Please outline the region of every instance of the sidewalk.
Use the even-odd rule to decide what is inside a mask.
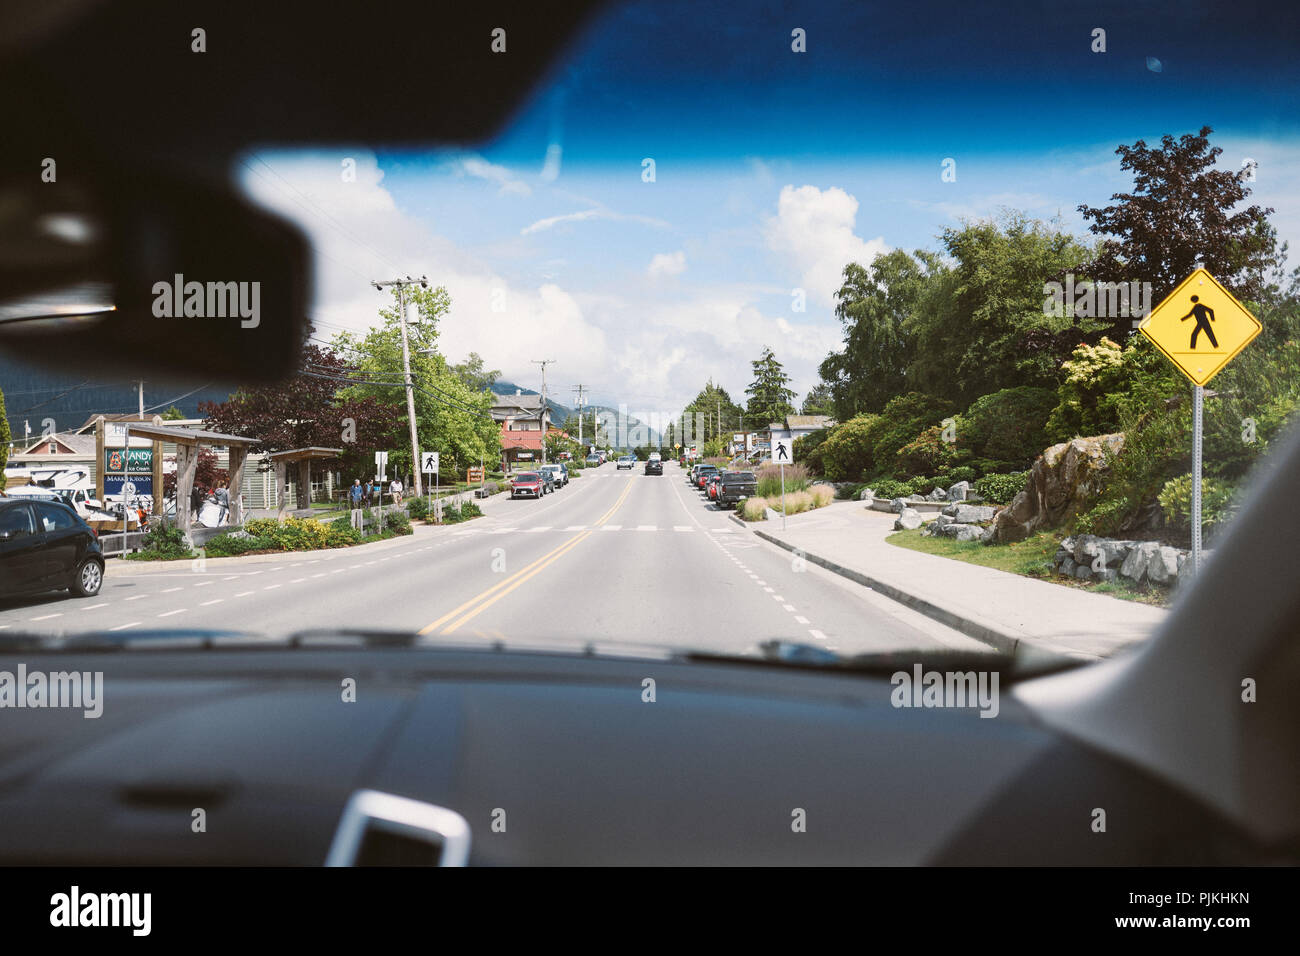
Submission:
[[[1020,643],[1060,653],[1100,659],[1149,636],[1168,614],[1166,610],[887,544],[896,515],[870,511],[857,501],[836,502],[826,507],[788,518],[784,533],[779,519],[745,524],[759,536],[788,550],[801,549],[805,559],[842,575],[1002,651],[1014,651]]]

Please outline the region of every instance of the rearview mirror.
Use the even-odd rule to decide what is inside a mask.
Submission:
[[[111,368],[114,375],[145,373],[189,374],[244,381],[266,381],[281,377],[294,363],[304,332],[310,276],[309,247],[297,229],[252,205],[227,186],[171,179],[151,170],[126,170],[95,161],[92,175],[60,170],[55,181],[43,181],[39,169],[19,180],[12,172],[0,185],[0,347],[27,361],[100,372]]]

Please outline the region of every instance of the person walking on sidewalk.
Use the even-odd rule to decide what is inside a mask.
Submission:
[[[400,479],[394,478],[389,487],[389,492],[393,499],[394,504],[400,507],[402,503],[402,497],[404,489]]]
[[[349,490],[349,495],[352,509],[354,510],[362,508],[363,490],[359,479],[354,479],[354,483]]]

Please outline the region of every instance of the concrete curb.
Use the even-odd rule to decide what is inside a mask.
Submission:
[[[954,612],[851,568],[848,568],[789,544],[764,531],[753,529],[754,534],[767,541],[790,552],[798,552],[808,561],[875,591],[928,617],[986,644],[1003,653],[1014,654],[1022,641],[1029,640],[1028,646],[1034,646],[1032,640],[999,630],[989,624]]]

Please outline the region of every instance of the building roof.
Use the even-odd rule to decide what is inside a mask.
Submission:
[[[833,424],[833,420],[831,416],[823,415],[791,415],[786,417],[786,428],[821,428]]]
[[[257,443],[258,439],[209,431],[201,429],[186,429],[143,423],[134,424],[130,430],[133,437],[142,437],[173,442],[179,444],[192,444],[249,446]]]
[[[36,439],[25,450],[13,452],[10,461],[16,461],[27,455],[33,457],[49,457],[48,446],[51,438],[68,449],[69,455],[94,457],[96,441],[93,435],[88,436],[67,430]]]

